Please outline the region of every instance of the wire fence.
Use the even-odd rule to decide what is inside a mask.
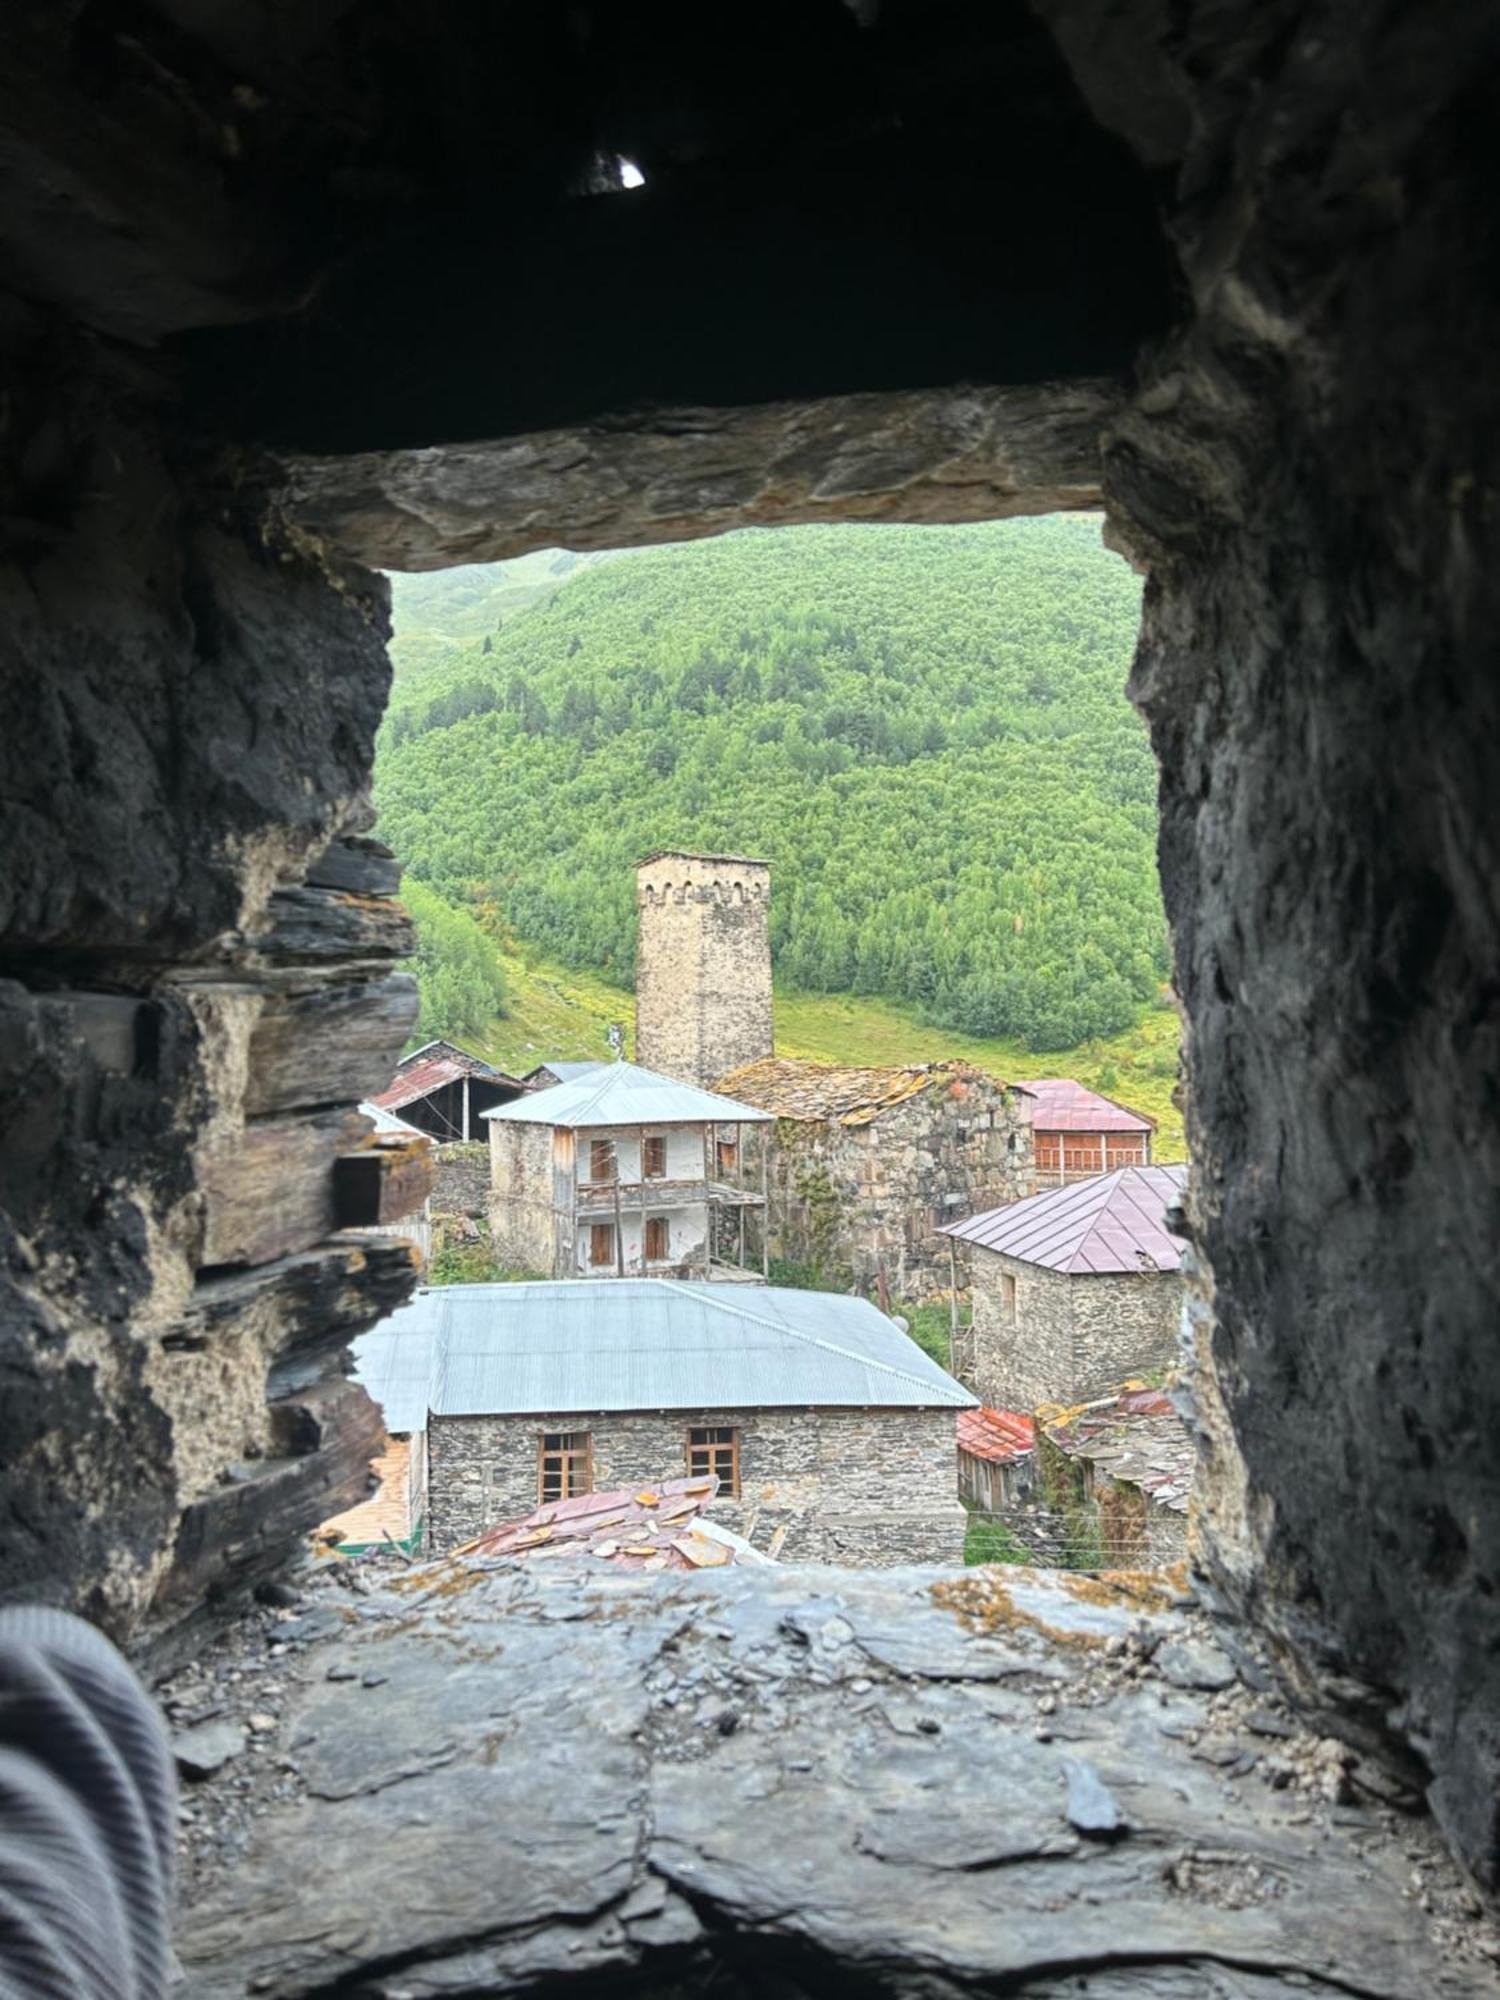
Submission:
[[[1159,1522],[1153,1531],[1110,1533],[1097,1510],[1082,1508],[1064,1513],[1035,1508],[992,1511],[969,1507],[965,1547],[965,1563],[1013,1563],[1086,1572],[1164,1568],[1185,1555],[1185,1531],[1180,1539],[1174,1525]]]

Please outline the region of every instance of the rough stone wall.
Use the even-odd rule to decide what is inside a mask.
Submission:
[[[636,971],[636,1060],[644,1067],[706,1088],[726,1070],[770,1055],[773,1050],[771,962],[769,936],[770,871],[766,863],[673,853],[642,864],[636,876],[640,927]]]
[[[429,1205],[432,1216],[456,1216],[479,1217],[486,1214],[491,1190],[491,1150],[488,1141],[447,1143],[434,1147],[432,1185]]]
[[[863,1289],[875,1284],[882,1270],[894,1296],[918,1301],[950,1288],[949,1239],[937,1233],[937,1224],[1023,1198],[1034,1191],[1032,1136],[1024,1100],[1000,1087],[948,1080],[880,1113],[868,1125],[849,1127],[832,1120],[779,1119],[756,1144],[770,1144],[769,1185],[772,1254],[847,1275]]]
[[[955,1347],[955,1374],[989,1407],[1031,1411],[1046,1403],[1072,1404],[1107,1394],[1128,1378],[1160,1371],[1177,1360],[1183,1286],[1179,1274],[1065,1274],[970,1244],[971,1324],[960,1328]],[[1014,1312],[1006,1308],[1004,1279],[1015,1282]]]
[[[491,1120],[489,1150],[491,1181],[488,1207],[491,1238],[496,1264],[558,1278],[570,1275],[571,1244],[564,1245],[554,1207],[553,1127]]]
[[[429,1549],[442,1554],[501,1521],[525,1516],[537,1505],[538,1439],[547,1430],[588,1431],[593,1441],[593,1486],[598,1491],[683,1476],[688,1427],[727,1424],[740,1430],[740,1499],[716,1498],[713,1514],[765,1549],[782,1528],[781,1560],[882,1567],[913,1561],[961,1563],[965,1516],[958,1502],[955,1422],[953,1410],[763,1410],[582,1414],[553,1418],[500,1416],[431,1419],[429,1435]]]
[[[1190,1220],[1200,1255],[1192,1309],[1203,1447],[1201,1552],[1226,1600],[1275,1637],[1302,1697],[1356,1739],[1406,1744],[1450,1838],[1487,1883],[1500,1882],[1500,1377],[1493,1360],[1500,1249],[1495,799],[1500,796],[1500,578],[1495,507],[1500,441],[1493,381],[1500,218],[1487,193],[1495,171],[1494,10],[1446,0],[1424,7],[1193,10],[1167,52],[1091,32],[1069,0],[1041,0],[1097,107],[1144,153],[1163,144],[1162,107],[1193,107],[1178,135],[1185,201],[1173,226],[1193,319],[1106,439],[1105,476],[1115,530],[1152,568],[1132,686],[1161,760],[1161,866],[1189,1044]]]
[[[372,740],[387,685],[385,586],[266,530],[179,462],[149,378],[17,306],[4,319],[12,446],[6,512],[23,525],[8,539],[0,575],[0,1335],[7,1387],[0,1416],[0,1596],[45,1598],[80,1608],[119,1634],[172,1624],[215,1589],[272,1568],[305,1524],[356,1494],[379,1422],[367,1398],[342,1379],[337,1355],[350,1334],[404,1297],[415,1275],[404,1247],[336,1237],[335,1156],[359,1149],[369,1129],[352,1102],[388,1076],[416,1011],[413,983],[391,967],[411,946],[385,850],[360,842]]]

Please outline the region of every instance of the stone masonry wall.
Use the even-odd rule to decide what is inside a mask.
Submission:
[[[771,960],[768,928],[770,879],[766,864],[724,858],[672,854],[641,865],[636,879],[640,923],[636,975],[636,1060],[646,1068],[705,1087],[725,1071],[773,1053]]]
[[[441,1144],[433,1148],[433,1183],[429,1206],[433,1216],[457,1215],[480,1217],[487,1213],[491,1184],[491,1158],[489,1142],[482,1140]]]
[[[972,1324],[958,1332],[954,1373],[989,1407],[1032,1411],[1044,1403],[1070,1404],[1108,1393],[1124,1379],[1170,1366],[1176,1359],[1182,1288],[1178,1274],[1100,1275],[1054,1273],[1029,1262],[970,1246]],[[1015,1284],[1014,1314],[1005,1307],[1003,1281],[1008,1276]]]
[[[490,1235],[496,1263],[504,1267],[534,1271],[547,1276],[568,1276],[567,1268],[559,1266],[558,1233],[553,1208],[553,1136],[552,1127],[492,1119],[490,1129],[491,1186],[489,1200]]]
[[[778,1528],[786,1528],[780,1559],[880,1567],[909,1562],[961,1563],[965,1520],[958,1501],[955,1413],[952,1409],[758,1410],[433,1418],[429,1428],[429,1548],[442,1554],[501,1521],[522,1517],[537,1505],[538,1440],[547,1429],[588,1431],[593,1441],[593,1485],[600,1491],[683,1476],[688,1427],[729,1424],[740,1431],[741,1498],[715,1500],[713,1515],[765,1549]]]
[[[893,1296],[918,1300],[950,1288],[949,1239],[937,1233],[938,1224],[1022,1198],[1034,1191],[1032,1139],[1026,1100],[1002,1088],[951,1078],[885,1111],[865,1126],[847,1127],[834,1120],[778,1120],[771,1133],[769,1192],[773,1252],[794,1261],[845,1270],[864,1289],[874,1285],[882,1268]]]

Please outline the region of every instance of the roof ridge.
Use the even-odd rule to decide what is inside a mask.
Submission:
[[[898,1379],[910,1382],[919,1387],[933,1389],[939,1385],[924,1382],[922,1377],[896,1365],[859,1354],[836,1342],[820,1338],[783,1322],[772,1320],[727,1301],[717,1302],[720,1310],[732,1313],[776,1332],[870,1368],[877,1369]],[[692,1281],[662,1279],[653,1281],[674,1289],[686,1288]],[[950,1377],[956,1387],[962,1390],[962,1386]],[[834,1296],[860,1296],[846,1294]]]

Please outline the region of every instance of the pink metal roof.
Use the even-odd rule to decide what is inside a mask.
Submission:
[[[1059,1272],[1109,1274],[1178,1270],[1185,1246],[1165,1229],[1163,1216],[1185,1187],[1187,1170],[1184,1166],[1124,1167],[950,1224],[943,1234]]]
[[[1032,1451],[1035,1443],[1035,1424],[1032,1416],[1010,1411],[981,1408],[960,1412],[957,1421],[958,1448],[976,1457],[999,1462],[1009,1462]]]
[[[1031,1092],[1036,1100],[1033,1111],[1033,1127],[1038,1132],[1088,1132],[1111,1131],[1147,1132],[1155,1129],[1155,1120],[1130,1110],[1068,1078],[1049,1078],[1028,1081],[1019,1086]]]

